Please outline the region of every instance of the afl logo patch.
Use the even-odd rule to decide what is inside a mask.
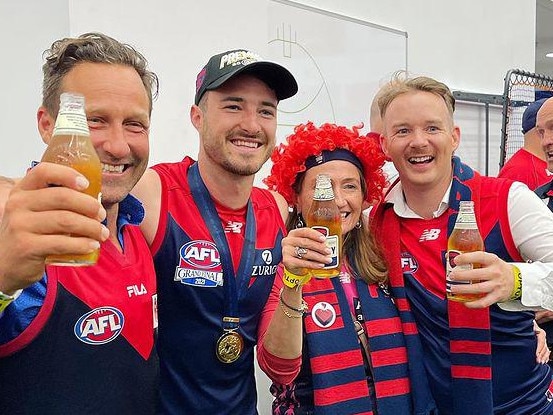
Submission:
[[[215,268],[221,265],[219,252],[215,244],[211,242],[203,240],[195,240],[189,242],[181,247],[179,254],[181,259],[181,267],[187,265],[196,269],[210,269]]]
[[[74,327],[74,333],[79,340],[85,343],[93,345],[105,344],[112,341],[121,334],[124,324],[124,315],[120,310],[114,307],[105,306],[97,308],[80,317]]]
[[[313,306],[311,314],[312,319],[316,325],[322,328],[326,328],[332,326],[336,319],[336,312],[334,308],[330,303],[326,302],[318,302]]]
[[[403,252],[401,255],[401,262],[402,272],[405,273],[409,273],[414,274],[418,269],[418,263],[416,259],[411,254],[407,252]]]
[[[174,280],[186,285],[198,287],[215,287],[223,285],[223,279],[222,266],[218,249],[214,243],[206,240],[195,240],[187,243],[180,248],[179,253],[180,260],[179,265],[175,270]]]

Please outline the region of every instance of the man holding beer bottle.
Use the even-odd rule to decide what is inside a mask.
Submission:
[[[57,40],[47,52],[44,66],[43,101],[37,113],[39,131],[46,144],[51,140],[61,95],[64,91],[84,95],[90,137],[101,162],[102,172],[102,206],[96,198],[80,192],[89,187],[89,180],[70,167],[49,163],[40,163],[15,185],[6,204],[0,228],[0,409],[9,414],[154,414],[156,403],[158,364],[154,344],[156,301],[155,273],[148,247],[137,225],[145,214],[140,203],[128,194],[146,169],[149,149],[148,140],[152,98],[157,94],[157,76],[148,70],[145,58],[131,47],[99,33],[89,33],[79,37]],[[52,254],[86,254],[100,247],[100,258],[95,266],[71,267],[45,266],[46,257]]]
[[[453,155],[460,142],[460,131],[453,121],[454,99],[448,87],[442,83],[428,77],[404,78],[398,76],[392,80],[389,90],[378,100],[384,126],[382,144],[386,155],[390,157],[399,173],[400,181],[388,191],[385,200],[376,211],[373,223],[389,264],[390,284],[404,324],[416,323],[424,352],[424,361],[429,377],[430,386],[440,414],[553,414],[550,389],[551,377],[549,366],[535,363],[536,339],[533,328],[533,313],[504,311],[495,302],[521,298],[521,279],[536,280],[553,277],[550,272],[553,260],[553,218],[544,205],[526,186],[504,179],[483,177]],[[453,229],[461,201],[473,201],[477,225],[484,241],[484,251],[462,253],[455,257],[448,278],[454,282],[473,282],[451,285],[452,298],[446,298],[446,256],[448,237]],[[525,304],[542,306],[548,299],[530,288],[522,290]],[[480,294],[477,300],[465,302],[454,301],[457,296]],[[476,265],[460,271],[455,266]],[[548,262],[527,264],[526,260]]]

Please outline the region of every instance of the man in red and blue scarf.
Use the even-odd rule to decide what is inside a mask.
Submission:
[[[534,313],[504,311],[495,302],[521,299],[521,280],[538,282],[536,277],[553,279],[553,217],[541,201],[526,187],[510,180],[484,177],[453,155],[460,142],[460,129],[453,123],[454,99],[448,86],[428,77],[405,79],[398,76],[392,80],[389,90],[378,101],[384,124],[382,143],[384,151],[392,160],[399,173],[399,180],[391,186],[384,201],[375,212],[373,222],[389,264],[391,288],[404,324],[416,323],[423,348],[424,361],[428,374],[431,389],[441,414],[552,414],[553,410],[550,390],[551,374],[549,366],[535,363],[536,337],[533,330]],[[480,299],[466,303],[454,302],[446,299],[445,258],[448,236],[451,232],[459,209],[459,201],[474,200],[477,222],[484,241],[485,252],[464,253],[456,258],[456,265],[478,263],[481,268],[453,272],[449,278],[460,281],[475,280],[474,284],[459,284],[452,287],[454,293],[484,293]],[[541,306],[547,300],[530,285],[524,285],[522,303]],[[526,260],[542,261],[527,265]]]

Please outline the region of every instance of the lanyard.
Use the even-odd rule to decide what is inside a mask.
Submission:
[[[199,172],[198,162],[189,167],[188,179],[192,195],[195,203],[219,251],[223,271],[224,305],[223,327],[225,331],[238,329],[239,325],[238,301],[247,291],[249,279],[253,271],[253,264],[255,253],[255,245],[256,225],[252,202],[248,200],[246,220],[245,237],[237,277],[235,275],[230,249],[218,213]]]

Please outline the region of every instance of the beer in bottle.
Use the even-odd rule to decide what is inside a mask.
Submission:
[[[322,233],[326,238],[326,246],[331,249],[332,262],[328,264],[322,269],[312,269],[311,272],[314,277],[319,278],[327,278],[339,275],[340,271],[340,263],[342,247],[342,221],[339,209],[336,204],[330,176],[325,174],[318,174],[316,180],[316,186],[313,197],[313,201],[307,215],[306,221],[308,226]]]
[[[446,290],[448,299],[462,302],[473,301],[483,296],[483,294],[455,294],[451,293],[451,286],[459,284],[470,284],[477,281],[450,281],[448,277],[454,267],[465,270],[481,267],[478,263],[455,266],[454,258],[461,253],[477,251],[483,251],[483,241],[477,226],[474,210],[474,201],[461,201],[458,214],[454,228],[448,240],[448,250],[446,256]]]
[[[85,110],[84,96],[72,93],[62,93],[60,99],[60,106],[51,140],[43,156],[41,161],[60,164],[72,167],[86,177],[90,184],[83,192],[99,199],[101,188],[101,164],[98,156],[91,142]],[[80,266],[96,264],[100,250],[96,250],[91,253],[79,255],[51,255],[46,258],[46,264],[53,265],[61,265]]]

